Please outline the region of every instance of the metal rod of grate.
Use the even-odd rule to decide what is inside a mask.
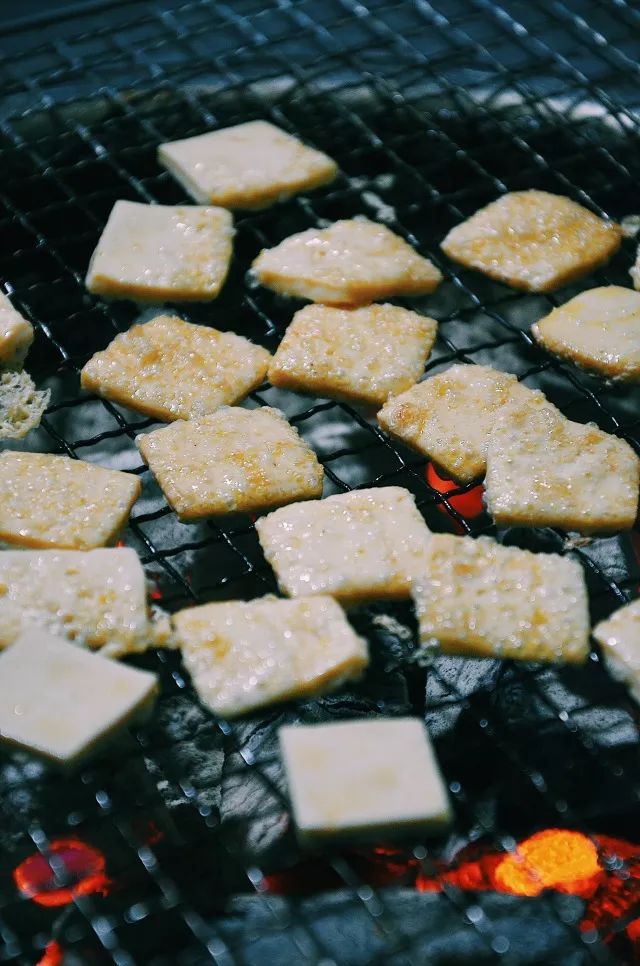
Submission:
[[[504,190],[533,186],[556,191],[618,218],[640,171],[633,152],[638,136],[637,45],[628,39],[639,13],[621,0],[616,5],[545,0],[530,9],[517,1],[420,2],[279,0],[268,8],[251,0],[230,4],[194,0],[181,4],[116,4],[106,20],[58,23],[48,36],[15,30],[16,47],[1,60],[5,95],[0,132],[9,178],[2,184],[0,227],[8,242],[0,269],[5,287],[39,331],[31,364],[56,390],[37,445],[78,458],[109,461],[142,476],[146,492],[126,535],[161,588],[165,606],[276,591],[249,524],[179,526],[141,464],[132,440],[152,422],[79,392],[77,374],[87,357],[136,318],[132,306],[108,304],[87,296],[82,283],[88,257],[113,201],[121,197],[168,204],[185,198],[154,160],[158,142],[258,116],[269,119],[334,154],[344,172],[334,186],[275,210],[237,218],[237,260],[244,269],[258,250],[301,228],[357,213],[380,218],[436,262],[445,275],[444,295],[409,303],[438,317],[441,331],[427,370],[436,371],[455,360],[492,363],[543,389],[569,415],[623,436],[640,452],[637,397],[593,379],[544,354],[528,335],[528,324],[558,302],[554,296],[527,298],[445,263],[436,247],[446,229]],[[153,962],[253,963],[247,945],[228,933],[219,917],[206,916],[155,848],[141,837],[127,796],[100,764],[84,771],[66,791],[69,811],[77,794],[93,800],[84,820],[111,829],[136,867],[146,912],[118,919],[94,896],[74,899],[75,912],[108,962],[148,962],[135,937],[144,919],[161,914],[182,922],[189,940]],[[320,454],[330,492],[391,482],[409,487],[434,530],[452,520],[464,533],[496,533],[485,518],[468,522],[450,502],[464,487],[443,495],[427,484],[424,462],[387,439],[370,417],[347,405],[277,395],[266,385],[252,395],[252,405],[279,404]],[[605,698],[593,692],[567,709],[543,672],[515,667],[503,688],[524,689],[573,759],[621,801],[640,800],[640,770],[603,740],[602,726],[582,723],[607,700],[629,718],[627,701],[596,663],[591,669]],[[556,777],[513,741],[501,706],[482,706],[438,663],[427,672],[441,693],[419,710],[437,716],[440,705],[463,710],[471,735],[493,754],[550,822],[592,830],[593,803],[565,800]],[[348,858],[330,858],[349,909],[363,911],[381,941],[366,962],[419,964],[430,923],[415,931],[395,913],[386,891],[368,887]],[[186,767],[166,766],[146,731],[138,732],[129,758],[142,764],[139,800],[173,828],[173,818],[159,797],[156,776],[180,795],[202,836],[227,825],[247,829],[252,817],[214,814]],[[299,902],[277,903],[267,888],[261,854],[233,847],[222,842],[275,929],[287,932],[298,961],[329,964],[340,959]],[[238,281],[208,315],[178,307],[185,317],[230,325],[274,349],[292,309]],[[258,789],[267,814],[288,815],[274,755],[256,752],[253,730],[217,721],[214,729],[233,764],[224,775]],[[544,547],[576,555],[587,571],[594,608],[604,614],[631,597],[638,577],[612,562],[602,540],[578,547],[559,533],[543,533]],[[515,848],[514,828],[496,816],[486,817],[485,801],[504,787],[492,779],[481,798],[464,779],[464,767],[449,747],[442,761],[456,804],[459,835],[473,828],[501,851]],[[485,962],[519,963],[508,938],[475,897],[446,887],[442,897],[476,936]],[[584,962],[615,962],[602,936],[582,932],[552,894],[538,900]],[[15,896],[0,911],[8,961],[23,962],[25,940]],[[45,812],[35,812],[23,828],[43,855],[60,830]],[[174,656],[159,652],[153,658],[171,696],[190,694]],[[627,248],[612,266],[597,272],[589,282],[624,284],[633,253]],[[413,852],[431,875],[438,853],[419,844]],[[197,561],[225,561],[201,580]],[[186,725],[184,734],[195,740],[200,726]],[[12,781],[31,787],[26,769]],[[317,721],[317,707],[297,715]],[[272,735],[277,716],[262,725]]]

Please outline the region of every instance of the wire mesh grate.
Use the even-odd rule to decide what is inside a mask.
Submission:
[[[234,270],[220,298],[209,307],[175,307],[183,317],[244,333],[273,351],[293,313],[293,304],[245,284],[245,273],[256,252],[301,229],[359,213],[383,221],[441,267],[447,280],[433,296],[403,303],[438,318],[441,330],[427,369],[435,373],[456,360],[494,365],[541,389],[570,417],[618,434],[640,450],[637,390],[609,386],[542,353],[527,334],[530,324],[559,302],[554,296],[522,295],[443,261],[437,245],[449,228],[503,191],[533,186],[563,194],[618,219],[626,214],[639,174],[636,9],[628,3],[470,0],[326,2],[295,0],[149,4],[135,1],[68,19],[51,18],[46,30],[16,29],[1,64],[0,151],[6,173],[0,192],[0,274],[7,292],[38,330],[28,367],[53,390],[52,405],[29,446],[140,473],[144,488],[126,535],[169,610],[196,601],[255,596],[277,590],[250,523],[239,521],[180,525],[140,460],[133,439],[153,424],[123,407],[79,393],[78,370],[138,315],[130,303],[105,303],[88,295],[82,285],[88,259],[115,199],[185,202],[181,189],[156,164],[157,143],[254,118],[269,119],[337,158],[342,174],[330,187],[264,212],[238,216]],[[496,849],[511,851],[518,837],[544,825],[632,835],[640,782],[635,755],[638,718],[623,691],[592,661],[578,681],[570,672],[488,662],[474,677],[465,661],[442,658],[426,672],[411,661],[411,614],[401,606],[366,609],[353,618],[374,649],[373,669],[359,689],[237,724],[215,721],[198,707],[175,654],[158,652],[142,660],[159,672],[165,687],[156,722],[132,735],[115,769],[100,760],[66,783],[26,760],[5,762],[0,770],[6,860],[0,882],[0,921],[7,962],[32,962],[51,934],[79,961],[146,963],[446,963],[453,947],[461,962],[613,962],[627,954],[621,937],[580,929],[583,907],[556,893],[523,900],[444,888],[438,896],[371,885],[353,853],[326,856],[335,888],[321,897],[279,895],[269,887],[272,871],[297,862],[274,735],[280,723],[358,714],[415,712],[426,717],[456,805],[457,823],[447,843],[398,851],[430,876],[461,842],[488,839]],[[496,534],[486,516],[468,522],[446,496],[427,484],[424,460],[386,438],[369,415],[342,403],[305,398],[264,385],[248,404],[279,406],[317,452],[325,468],[327,493],[392,482],[410,488],[432,529]],[[10,867],[26,854],[69,832],[101,844],[117,887],[107,898],[86,895],[47,920],[10,886]],[[573,554],[584,565],[595,618],[633,597],[640,577],[631,535],[577,544],[556,531],[499,533],[505,542]],[[588,284],[627,284],[635,246],[629,241],[612,263],[558,298],[563,301]],[[436,945],[442,931],[452,938],[448,950]],[[542,946],[525,947],[536,930]]]

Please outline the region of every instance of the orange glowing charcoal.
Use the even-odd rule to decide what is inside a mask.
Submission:
[[[474,486],[466,492],[447,497],[451,507],[466,519],[472,519],[484,512],[483,498],[484,488],[481,483]],[[426,478],[428,485],[441,494],[446,495],[452,491],[460,489],[461,484],[439,474],[432,463],[428,463],[426,469]],[[451,516],[445,504],[438,502],[437,507],[439,511],[446,515]],[[459,525],[454,518],[453,523]]]
[[[586,896],[591,895],[596,887],[602,871],[596,847],[588,837],[578,832],[568,830],[548,829],[537,833],[520,843],[515,852],[504,857],[495,870],[495,887],[499,890],[517,895],[536,896],[546,889],[552,889],[570,894]]]
[[[52,940],[47,945],[43,955],[36,965],[37,966],[63,966],[64,958],[64,953],[61,946],[56,940]]]
[[[53,863],[60,868],[59,878],[67,883],[63,886],[58,884],[56,873],[45,854],[37,852],[30,856],[16,867],[13,872],[14,882],[24,897],[33,900],[36,904],[49,907],[55,907],[70,904],[76,897],[94,894],[107,895],[111,883],[105,872],[105,859],[101,852],[77,839],[59,839],[52,842],[49,848],[49,855],[59,861]]]

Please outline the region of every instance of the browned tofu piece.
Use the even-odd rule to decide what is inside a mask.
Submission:
[[[15,309],[10,301],[4,294],[0,292],[0,367],[8,366],[19,367],[23,363],[34,337],[34,332],[31,323],[26,319]]]
[[[537,190],[507,193],[477,212],[469,219],[451,230],[442,243],[442,249],[451,259],[516,288],[537,292],[552,291],[589,272],[608,260],[620,246],[622,234],[619,225],[600,218],[587,209],[565,197]]]

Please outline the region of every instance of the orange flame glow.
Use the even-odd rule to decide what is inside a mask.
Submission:
[[[518,895],[535,896],[548,888],[572,894],[587,895],[592,893],[597,878],[602,871],[596,847],[590,839],[578,832],[568,830],[548,829],[537,833],[522,842],[514,853],[507,855],[495,869],[495,885],[498,890]]]
[[[61,945],[55,940],[51,940],[46,947],[43,956],[35,966],[62,966],[64,959],[64,955]]]
[[[466,492],[447,497],[449,503],[464,519],[472,519],[478,516],[484,511],[483,498],[484,488],[483,484],[478,484]],[[445,495],[460,488],[460,484],[439,474],[432,463],[428,463],[426,469],[426,480],[430,487],[439,493]],[[463,529],[455,518],[452,518],[448,508],[442,503],[438,503],[437,508],[440,512],[449,517],[456,530]]]
[[[110,882],[105,871],[105,859],[101,852],[77,839],[59,839],[52,842],[49,848],[49,855],[58,859],[64,870],[65,878],[69,880],[67,885],[61,886],[57,883],[55,873],[47,857],[39,852],[30,856],[14,869],[13,876],[16,885],[22,895],[40,905],[50,907],[67,905],[77,897],[93,894],[106,895],[109,890]]]

